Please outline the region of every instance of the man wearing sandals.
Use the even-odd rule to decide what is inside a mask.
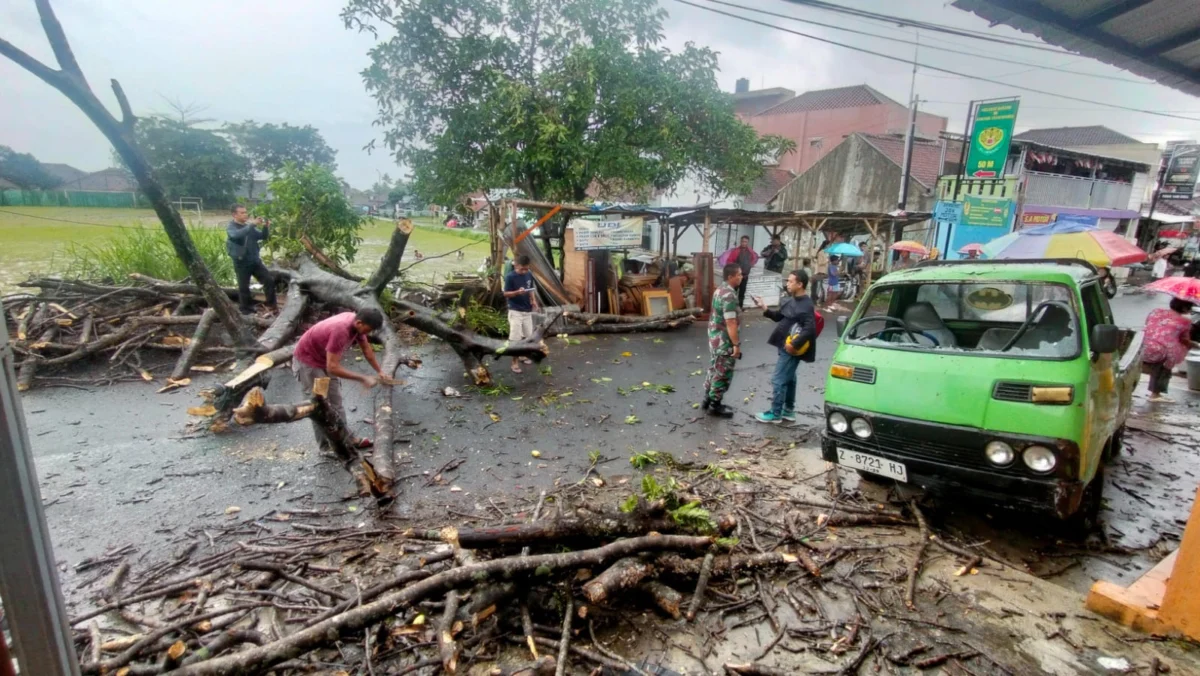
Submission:
[[[530,258],[526,255],[520,255],[514,260],[513,270],[506,275],[503,294],[507,300],[509,329],[509,341],[515,343],[532,337],[534,330],[533,312],[538,308],[533,276],[530,271]],[[511,369],[514,373],[522,373],[521,362],[532,364],[531,360],[525,357],[513,357]]]
[[[330,378],[326,400],[338,413],[345,420],[339,379],[356,380],[367,390],[374,388],[384,375],[367,338],[370,333],[383,325],[384,317],[377,308],[365,308],[355,312],[346,312],[331,316],[308,329],[297,342],[292,361],[293,372],[306,394],[311,395],[315,378]],[[353,343],[358,344],[365,359],[375,371],[376,375],[366,375],[354,372],[342,365],[343,353]],[[368,438],[356,437],[354,442],[357,448],[369,448],[373,442]],[[314,425],[321,439],[321,429],[314,420]]]

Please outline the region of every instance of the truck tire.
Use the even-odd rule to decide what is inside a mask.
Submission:
[[[1068,536],[1080,540],[1084,539],[1100,526],[1100,514],[1103,501],[1102,497],[1104,486],[1104,461],[1102,460],[1093,478],[1084,490],[1083,496],[1075,513],[1065,520],[1064,524]]]
[[[1126,430],[1125,424],[1115,430],[1105,449],[1104,456],[1104,462],[1110,462],[1121,455],[1123,448],[1123,441]]]

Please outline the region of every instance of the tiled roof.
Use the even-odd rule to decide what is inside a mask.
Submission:
[[[752,90],[744,92],[735,92],[733,96],[735,100],[740,100],[782,95],[795,96],[795,92],[786,88],[778,87],[773,88],[757,90]]]
[[[48,173],[54,176],[64,183],[73,181],[89,173],[66,164],[60,163],[42,163],[42,168]]]
[[[1013,136],[1014,140],[1022,140],[1062,147],[1130,144],[1141,143],[1137,140],[1101,125],[1094,126],[1050,128],[1029,130]]]
[[[758,115],[791,113],[816,110],[851,108],[877,105],[895,102],[866,84],[854,86],[806,92],[759,113]]]
[[[757,182],[751,193],[744,198],[744,204],[766,204],[795,177],[790,171],[774,167],[768,167],[761,178]]]
[[[913,156],[911,168],[911,177],[925,187],[933,189],[941,172],[941,143],[915,139],[913,146]],[[899,167],[903,167],[905,141],[903,137],[890,135],[873,135],[860,133],[859,136]]]

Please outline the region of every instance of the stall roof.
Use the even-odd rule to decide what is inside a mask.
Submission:
[[[1200,3],[1190,0],[953,0],[953,5],[996,23],[1001,23],[1035,35],[1049,43],[1079,54],[1094,58],[1194,96],[1200,96]]]
[[[927,221],[932,215],[928,212],[881,212],[818,210],[781,212],[767,211],[752,211],[737,209],[695,209],[675,212],[668,217],[668,222],[672,227],[679,228],[705,223],[706,214],[712,225],[741,225],[775,227],[802,227],[841,226],[874,221],[894,221],[905,225]]]
[[[1048,151],[1069,158],[1096,159],[1100,160],[1107,164],[1127,167],[1137,172],[1148,172],[1151,168],[1149,164],[1111,156],[1101,155],[1096,153],[1080,151],[1028,140],[1019,139],[1014,137],[1011,143],[1015,146],[1022,146],[1034,149]]]

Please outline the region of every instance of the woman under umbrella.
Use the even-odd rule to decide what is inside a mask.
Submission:
[[[1190,315],[1196,301],[1200,300],[1200,280],[1187,277],[1174,277],[1156,281],[1146,286],[1146,290],[1164,293],[1172,296],[1169,309],[1161,308],[1153,310],[1147,318],[1144,336],[1143,370],[1150,375],[1150,402],[1173,402],[1166,394],[1173,369],[1186,358],[1189,349],[1200,346],[1191,340],[1192,323]]]

